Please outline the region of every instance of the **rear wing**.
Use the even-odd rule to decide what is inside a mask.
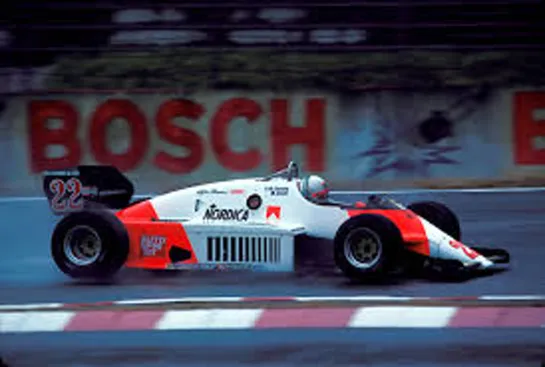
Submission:
[[[46,171],[43,175],[43,189],[52,211],[58,215],[97,207],[115,209],[121,209],[130,205],[134,192],[134,187],[131,181],[115,167],[111,166],[89,165],[82,165],[71,169],[63,170]]]

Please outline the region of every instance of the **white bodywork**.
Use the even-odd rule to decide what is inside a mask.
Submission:
[[[298,186],[299,179],[273,178],[264,182],[261,178],[253,178],[205,184],[180,190],[151,199],[151,203],[160,219],[181,222],[193,246],[200,267],[221,263],[233,268],[239,266],[244,269],[249,263],[253,270],[274,271],[292,271],[294,266],[294,237],[298,234],[304,234],[318,238],[333,239],[337,230],[348,218],[347,212],[338,207],[317,205],[305,199],[300,192]],[[263,243],[257,243],[261,252],[264,246],[277,246],[275,240],[280,242],[280,261],[246,261],[244,244],[240,249],[238,241],[244,241],[247,235],[258,236],[258,240],[263,239]],[[227,255],[229,261],[217,260],[214,253],[209,259],[208,237],[228,238],[229,247],[233,238],[236,243],[234,247],[234,261],[230,261],[231,255]],[[205,214],[215,207],[219,210],[238,210],[238,218],[207,218]],[[259,194],[263,203],[255,210],[248,209],[247,202],[249,195]],[[212,252],[216,250],[216,245],[212,244]],[[186,265],[186,267],[195,267],[195,265]],[[177,264],[176,268],[185,267]]]
[[[237,228],[232,224],[262,228],[266,226],[271,226],[289,229],[303,228],[308,235],[325,238],[332,239],[340,225],[348,218],[347,212],[338,207],[318,205],[309,201],[303,197],[297,186],[298,179],[289,181],[279,178],[275,178],[268,181],[261,181],[257,178],[212,183],[184,189],[177,191],[152,199],[152,203],[160,219],[183,221],[185,227],[192,225],[204,224],[222,227]],[[240,220],[231,219],[223,220],[205,219],[205,213],[212,205],[216,205],[218,209],[248,210],[248,220]],[[256,210],[249,210],[246,203],[248,197],[253,194],[259,195],[263,201],[262,205]],[[267,210],[276,210],[272,207],[280,207],[280,217],[271,214],[267,219]],[[286,195],[275,195],[281,191]]]
[[[151,203],[160,220],[179,222],[183,225],[198,260],[198,264],[176,265],[176,267],[211,267],[221,264],[231,268],[237,267],[268,271],[292,271],[294,264],[294,236],[303,233],[309,236],[332,240],[340,227],[350,217],[348,211],[336,205],[318,205],[306,199],[299,190],[300,179],[295,174],[292,178],[289,170],[276,177],[242,179],[210,183],[171,192],[151,199]],[[485,268],[494,264],[481,255],[474,257],[468,255],[468,248],[458,242],[462,247],[453,247],[453,239],[427,221],[421,218],[430,249],[430,257],[459,260],[464,264]],[[247,201],[250,196],[257,194],[262,200],[261,206],[254,210],[248,208]],[[256,245],[261,258],[252,259],[247,253]],[[224,209],[232,212],[220,212]],[[214,208],[220,211],[211,212]]]

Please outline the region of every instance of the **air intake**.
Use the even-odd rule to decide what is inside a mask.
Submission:
[[[281,238],[278,236],[215,236],[213,237],[207,237],[207,261],[218,263],[270,263],[272,264],[281,262]]]

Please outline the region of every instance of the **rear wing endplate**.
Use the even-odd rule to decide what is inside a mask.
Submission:
[[[122,209],[129,205],[134,194],[134,187],[131,181],[114,166],[82,165],[71,169],[46,171],[43,175],[43,189],[52,211],[58,215],[96,207],[115,209]]]

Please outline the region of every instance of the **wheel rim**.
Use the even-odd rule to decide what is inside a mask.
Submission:
[[[382,243],[378,235],[372,230],[365,228],[359,228],[349,233],[344,242],[344,254],[349,263],[353,266],[360,269],[367,269],[375,266],[378,262],[382,254]]]
[[[102,244],[99,236],[97,232],[89,226],[81,225],[72,228],[68,231],[64,239],[63,246],[63,250],[65,255],[70,262],[78,266],[85,266],[94,263],[100,256],[102,248]]]

